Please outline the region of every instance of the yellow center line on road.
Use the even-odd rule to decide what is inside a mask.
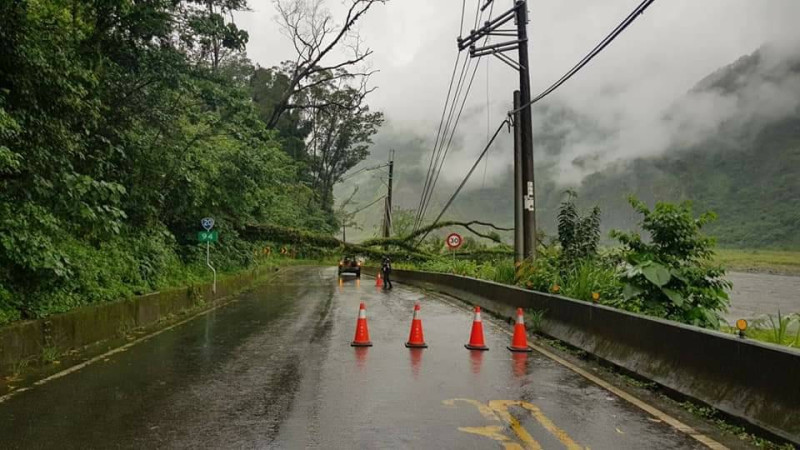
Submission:
[[[582,369],[574,364],[558,356],[546,349],[533,343],[528,343],[529,347],[556,362],[591,381],[604,389],[612,393],[668,424],[677,430],[686,434],[711,449],[716,450],[727,450],[728,447],[697,431],[688,425],[621,389]],[[490,322],[491,325],[507,335],[512,336],[511,332],[496,323]]]
[[[503,426],[486,426],[482,427],[459,427],[458,430],[467,433],[474,434],[501,442],[504,447],[504,450],[524,450],[522,446],[515,442],[512,442],[510,438],[503,434],[504,428]]]
[[[509,406],[516,406],[528,410],[534,417],[549,433],[555,437],[569,450],[580,450],[583,448],[575,442],[565,431],[558,427],[546,416],[542,412],[537,406],[528,402],[511,400],[491,400],[489,403],[490,408],[500,414],[510,416],[508,409]],[[527,442],[523,436],[517,433],[524,442]]]
[[[500,420],[492,409],[488,406],[476,400],[467,398],[457,398],[453,399],[445,400],[442,403],[448,406],[455,406],[455,402],[458,401],[466,403],[476,407],[482,416],[486,419],[492,421],[498,421]]]
[[[490,406],[505,422],[509,424],[510,428],[519,439],[524,444],[526,449],[533,450],[542,450],[541,446],[520,423],[508,410],[508,404],[516,404],[516,402],[511,400],[505,401],[494,400],[490,402]]]
[[[728,447],[701,433],[686,424],[627,392],[609,383],[538,345],[529,342],[529,347],[552,360],[587,379],[595,384],[632,404],[658,419],[668,424],[677,430],[689,436],[709,448],[715,450],[728,450]],[[425,290],[431,296],[458,309],[464,310],[464,304],[460,302],[455,303],[443,295]],[[499,331],[509,336],[514,336],[511,332],[492,320],[486,322]]]

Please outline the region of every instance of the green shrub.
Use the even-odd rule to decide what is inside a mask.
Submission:
[[[587,216],[581,216],[578,211],[575,202],[577,195],[575,191],[567,190],[567,199],[561,203],[558,218],[558,241],[561,246],[564,261],[570,263],[579,261],[596,256],[600,237],[600,209],[596,205]]]
[[[712,265],[714,240],[701,234],[702,227],[714,218],[713,213],[706,213],[695,219],[689,201],[678,205],[658,202],[652,211],[641,201],[631,197],[630,202],[634,209],[644,217],[639,226],[650,235],[650,242],[645,242],[637,232],[612,231],[612,236],[618,239],[624,246],[623,299],[615,305],[629,310],[705,327],[718,328],[720,319],[719,313],[727,309],[728,303],[727,291],[732,284],[724,279],[724,271],[721,267]]]

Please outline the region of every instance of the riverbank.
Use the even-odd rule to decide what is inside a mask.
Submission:
[[[724,249],[720,248],[715,250],[715,262],[723,265],[728,271],[735,272],[765,273],[777,275],[781,275],[800,276],[800,251],[764,250],[742,249]]]

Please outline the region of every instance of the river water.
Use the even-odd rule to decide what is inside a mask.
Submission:
[[[769,314],[776,315],[779,310],[783,314],[800,313],[800,276],[793,276],[758,273],[729,272],[726,277],[733,282],[733,288],[730,294],[731,305],[728,312],[723,316],[730,324],[740,318],[751,319]]]

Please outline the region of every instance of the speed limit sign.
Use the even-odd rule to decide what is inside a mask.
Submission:
[[[446,245],[452,250],[458,249],[463,243],[463,239],[458,233],[452,233],[447,236],[446,241]]]

